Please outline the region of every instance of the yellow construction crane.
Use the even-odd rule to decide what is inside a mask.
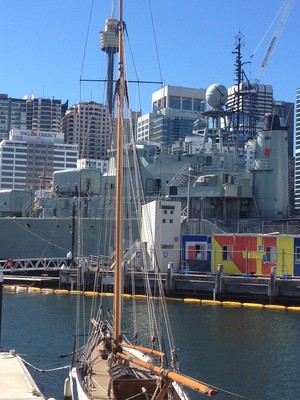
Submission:
[[[265,71],[273,52],[275,47],[282,32],[284,26],[287,20],[293,6],[294,2],[294,0],[286,0],[282,8],[282,10],[280,18],[266,53],[262,61],[258,72],[255,81],[258,83],[261,79]]]

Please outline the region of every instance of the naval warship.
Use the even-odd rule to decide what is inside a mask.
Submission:
[[[123,168],[133,170],[138,166],[136,185],[141,185],[144,194],[143,202],[147,203],[156,199],[179,201],[181,205],[181,233],[202,233],[211,234],[223,232],[227,233],[243,232],[260,233],[262,220],[283,220],[289,218],[287,127],[281,127],[278,116],[269,114],[265,119],[265,126],[255,137],[245,141],[240,139],[241,132],[232,125],[232,112],[225,107],[227,99],[227,90],[222,84],[213,84],[207,89],[206,98],[209,107],[194,124],[194,129],[190,136],[169,146],[149,142],[129,143],[125,146],[130,160]],[[91,168],[66,170],[54,172],[50,189],[39,190],[31,196],[27,190],[0,191],[0,203],[6,206],[1,208],[0,228],[2,233],[0,237],[0,259],[39,259],[55,257],[65,257],[70,252],[82,256],[86,256],[109,253],[114,245],[109,239],[99,241],[102,231],[114,226],[114,196],[115,152],[112,148],[109,157],[108,169],[106,173]],[[124,217],[133,227],[128,241],[138,239],[138,229],[133,204],[139,194],[137,186],[132,195],[128,193]],[[78,248],[77,232],[79,222],[85,238]]]

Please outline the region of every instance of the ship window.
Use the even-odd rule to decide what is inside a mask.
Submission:
[[[212,157],[211,156],[207,156],[205,160],[206,165],[208,166],[212,165]]]

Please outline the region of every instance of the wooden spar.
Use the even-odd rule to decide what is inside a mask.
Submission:
[[[129,344],[125,343],[120,343],[119,345],[124,348],[125,347],[137,350],[148,354],[152,354],[157,356],[164,357],[165,355],[165,353],[158,351],[154,349],[146,348],[146,347]]]
[[[117,122],[116,145],[116,216],[115,239],[115,258],[114,287],[114,338],[119,342],[121,335],[121,301],[122,281],[121,277],[122,269],[123,240],[122,217],[123,198],[122,194],[123,186],[123,124],[124,102],[124,60],[123,37],[123,4],[121,0],[119,2],[119,67],[118,80],[117,103]]]
[[[141,360],[118,352],[116,356],[144,368],[154,372],[159,375],[164,376],[169,379],[179,384],[181,384],[193,390],[209,396],[211,397],[217,394],[216,390],[205,385],[198,381],[191,378],[174,372]]]

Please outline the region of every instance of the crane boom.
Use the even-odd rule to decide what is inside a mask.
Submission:
[[[293,6],[294,0],[286,0],[282,10],[281,16],[278,23],[266,53],[262,61],[257,75],[256,82],[260,81],[263,75],[271,57],[275,47],[282,32],[284,26],[287,20]]]

